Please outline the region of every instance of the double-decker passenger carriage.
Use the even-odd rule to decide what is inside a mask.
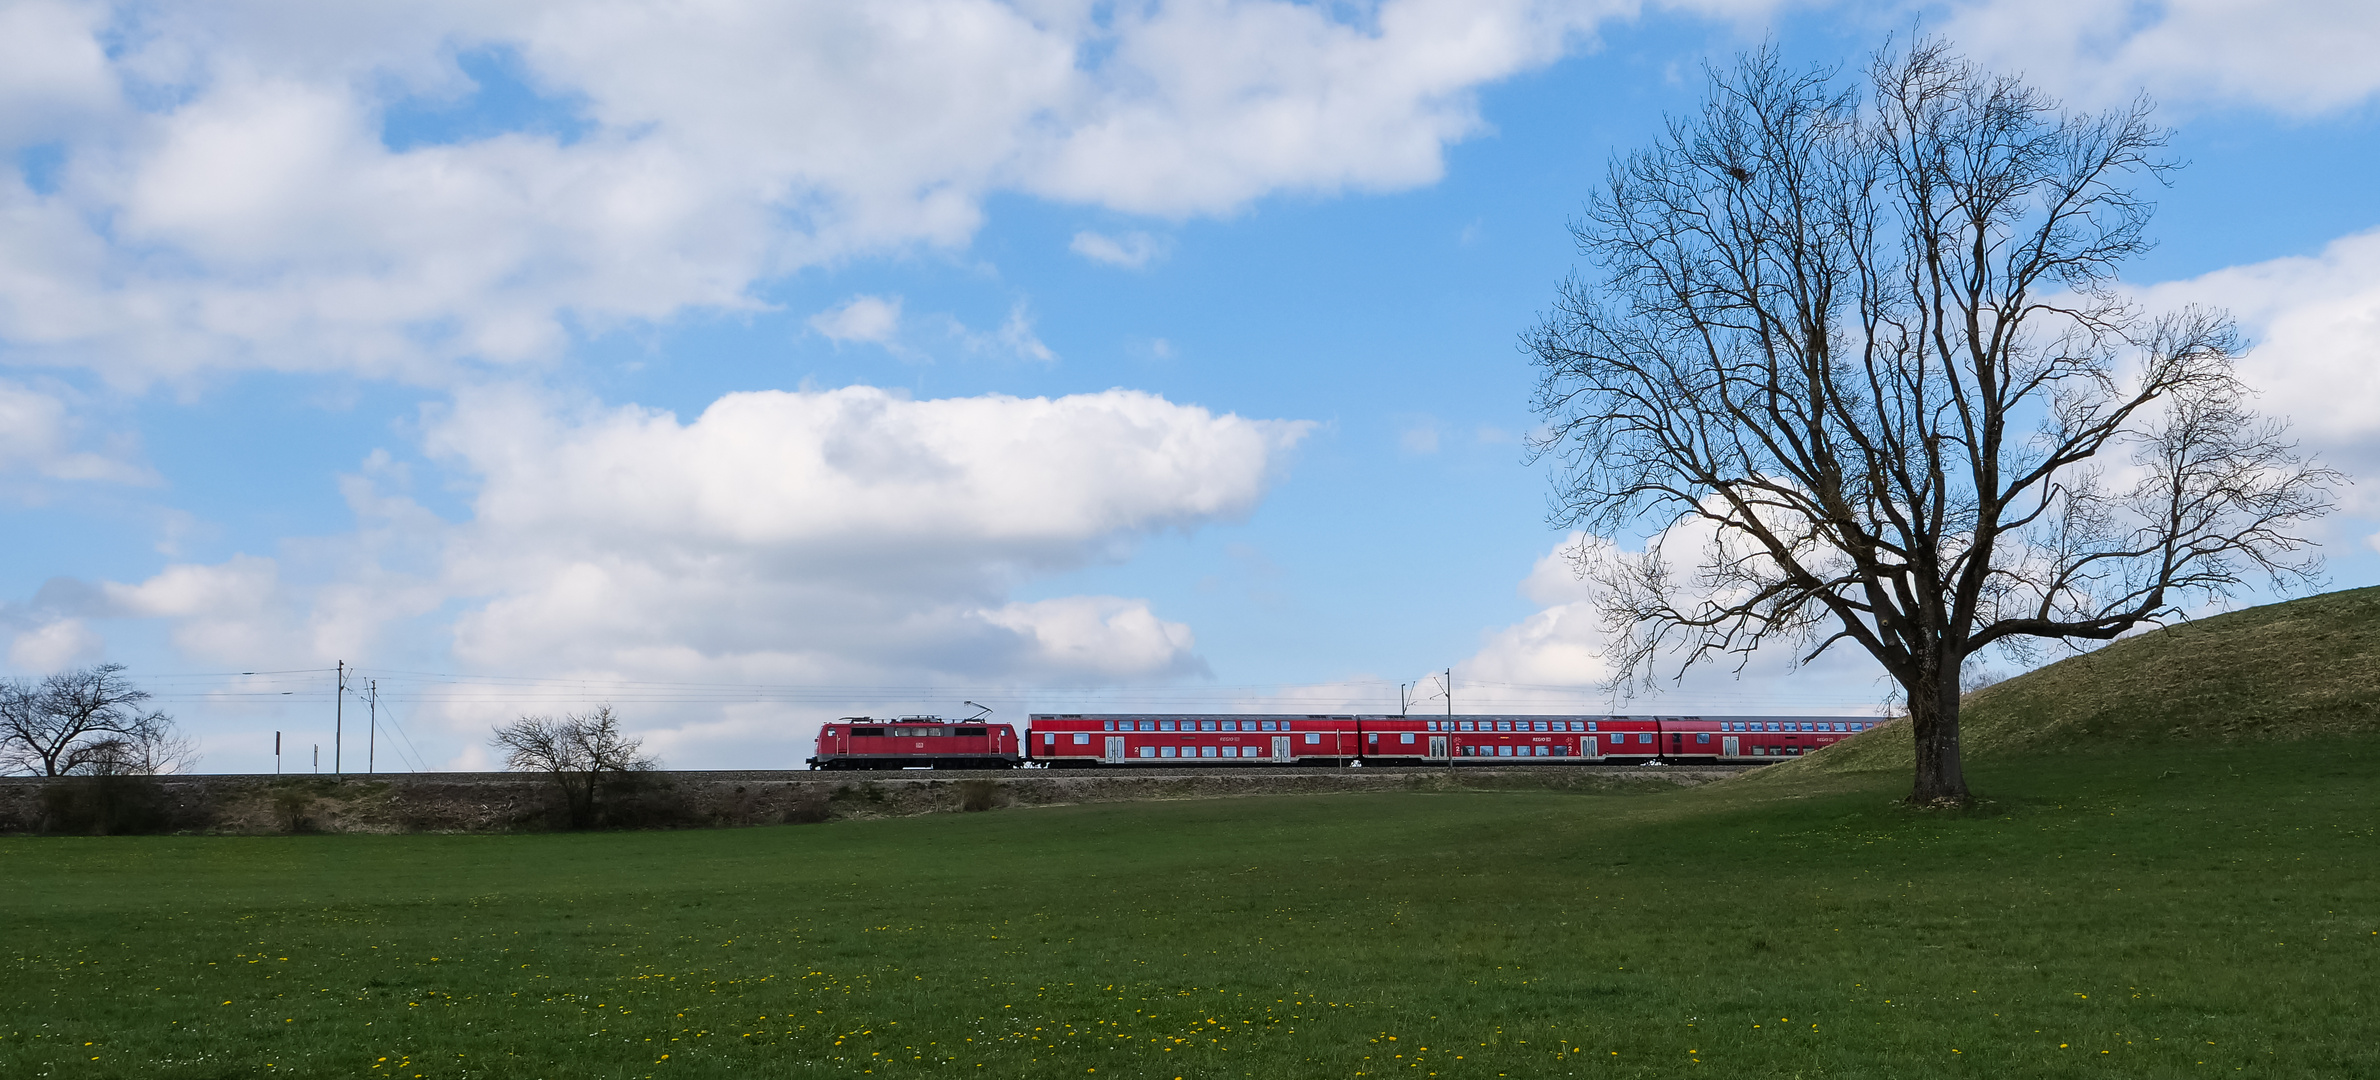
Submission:
[[[1222,766],[1347,764],[1359,755],[1359,718],[1348,715],[1266,715],[1032,714],[1028,730],[1028,754],[1032,760],[1052,767],[1217,765]]]
[[[1663,723],[1665,736],[1673,740],[1666,753],[1673,758],[1700,758],[1729,761],[1764,760],[1779,757],[1798,756],[1879,726],[1884,720],[1873,716],[1712,716]]]
[[[929,716],[911,716],[893,720],[877,720],[865,717],[845,717],[820,728],[816,755],[807,760],[810,767],[829,770],[892,769],[912,767],[966,768],[1012,768],[1024,762],[1013,725],[947,720]]]
[[[1490,764],[1570,764],[1590,762],[1634,763],[1659,757],[1662,745],[1658,739],[1661,721],[1652,717],[1604,716],[1462,715],[1443,717],[1362,717],[1364,760],[1378,764]]]

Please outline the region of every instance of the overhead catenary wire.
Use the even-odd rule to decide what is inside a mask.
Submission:
[[[1134,711],[1402,711],[1408,704],[1403,685],[1383,679],[1344,679],[1308,683],[1055,685],[1022,683],[897,683],[855,684],[668,681],[375,669],[380,701],[410,705],[555,707],[564,703],[602,701],[625,706],[769,704],[826,708],[956,709],[969,699],[987,697],[1025,704],[1031,711],[1056,712],[1130,708]],[[1868,709],[1875,703],[1846,697],[1839,687],[1812,692],[1785,691],[1772,687],[1736,692],[1676,692],[1617,698],[1601,685],[1520,683],[1465,679],[1480,709],[1554,709],[1577,712],[1772,710],[1778,708]],[[168,673],[143,677],[155,700],[165,702],[324,704],[339,708],[323,677],[340,669]]]

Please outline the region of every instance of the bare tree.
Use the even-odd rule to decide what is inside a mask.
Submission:
[[[626,738],[610,705],[606,704],[589,713],[557,716],[528,715],[495,728],[492,743],[505,752],[507,769],[548,773],[563,794],[571,827],[584,828],[597,824],[602,793],[637,773],[655,770],[659,762],[641,752],[641,740]]]
[[[36,682],[20,679],[0,680],[0,771],[50,776],[155,774],[186,768],[196,759],[189,742],[177,735],[167,713],[140,708],[151,696],[123,677],[124,664],[108,664],[58,673]]]
[[[1708,100],[1649,149],[1618,159],[1571,233],[1597,273],[1565,281],[1552,309],[1522,341],[1540,369],[1538,454],[1558,463],[1556,523],[1614,537],[1636,528],[1695,538],[1692,557],[1587,548],[1579,569],[1605,586],[1603,612],[1620,678],[1651,677],[1667,657],[1684,666],[1786,642],[1804,662],[1846,640],[1870,652],[1906,695],[1917,753],[1913,802],[1966,801],[1959,740],[1960,675],[1966,657],[1991,646],[2025,653],[2049,640],[2103,640],[2178,615],[2187,600],[2223,597],[2257,574],[2279,589],[2316,580],[2320,566],[2293,529],[2328,511],[2334,474],[2299,454],[2280,424],[2258,418],[2233,367],[2242,345],[2227,314],[2199,309],[2149,316],[2113,288],[2119,265],[2144,251],[2151,206],[2128,185],[2169,175],[2147,102],[2095,116],[2068,112],[2018,80],[1982,72],[1934,39],[1879,53],[1860,81],[1788,66],[1767,50],[1710,73]]]

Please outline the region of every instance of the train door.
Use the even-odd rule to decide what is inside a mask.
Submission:
[[[1738,736],[1729,735],[1722,738],[1722,748],[1723,756],[1732,758],[1740,755],[1740,741]]]
[[[1428,744],[1428,756],[1433,759],[1438,759],[1442,760],[1448,758],[1448,738],[1443,735],[1434,735],[1429,737]]]
[[[1122,736],[1110,735],[1105,737],[1103,762],[1113,764],[1122,763],[1126,757],[1125,740]]]
[[[1292,741],[1290,736],[1273,736],[1272,741],[1272,761],[1278,763],[1287,763],[1292,761]]]
[[[1597,758],[1601,756],[1600,750],[1599,735],[1590,734],[1581,738],[1579,742],[1581,756],[1585,758]]]

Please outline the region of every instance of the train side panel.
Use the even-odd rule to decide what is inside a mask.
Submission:
[[[1735,762],[1763,762],[1782,757],[1798,756],[1880,726],[1885,720],[1872,716],[1782,717],[1717,716],[1704,718],[1694,734],[1708,734],[1717,750],[1711,756],[1716,760]]]
[[[816,754],[807,762],[815,769],[878,769],[916,767],[1013,768],[1024,760],[1013,725],[954,722],[926,716],[884,721],[865,717],[845,717],[820,728]]]
[[[1033,714],[1026,739],[1033,760],[1060,767],[1118,766],[1127,767],[1232,766],[1340,764],[1357,756],[1358,722],[1352,715],[1126,714]]]

